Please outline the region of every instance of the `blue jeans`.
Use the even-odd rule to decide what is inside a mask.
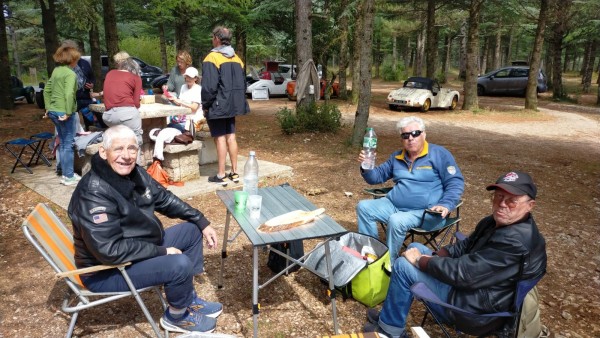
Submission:
[[[362,200],[358,203],[356,209],[358,221],[358,232],[378,238],[378,226],[377,222],[381,222],[387,224],[386,236],[387,244],[390,254],[390,261],[394,262],[398,255],[408,231],[411,229],[419,226],[424,213],[424,209],[404,211],[399,210],[387,197],[376,199]],[[423,229],[433,229],[446,220],[437,215],[426,214]]]
[[[60,159],[60,164],[62,175],[68,178],[72,178],[74,175],[74,152],[73,147],[77,121],[75,117],[76,112],[64,121],[60,121],[58,117],[61,113],[49,111],[48,116],[54,124],[60,141],[58,151],[59,155],[56,157]]]
[[[168,302],[172,307],[180,309],[185,308],[192,303],[194,290],[193,281],[194,275],[203,272],[203,235],[197,226],[192,223],[187,222],[178,224],[166,229],[164,240],[160,245],[166,247],[174,247],[181,250],[183,254],[178,254],[159,256],[136,262],[125,268],[136,288],[142,288],[159,285],[164,285],[165,294]],[[85,276],[81,276],[82,281],[89,290],[95,292],[128,291],[129,289],[119,270],[112,269],[95,273]]]
[[[389,289],[380,314],[379,321],[379,326],[389,333],[395,335],[401,335],[406,325],[406,318],[410,309],[413,299],[410,287],[417,282],[423,282],[443,301],[447,301],[448,296],[452,289],[452,287],[421,271],[407,261],[404,257],[400,257],[394,262]],[[434,304],[429,305],[438,318],[444,322],[448,322],[448,318],[442,306]],[[408,248],[416,247],[422,254],[431,255],[432,250],[420,243],[411,243]]]

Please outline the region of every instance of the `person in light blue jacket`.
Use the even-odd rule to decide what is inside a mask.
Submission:
[[[464,190],[464,178],[451,153],[442,146],[431,144],[426,141],[425,125],[422,119],[413,116],[400,119],[396,127],[401,137],[402,149],[395,152],[383,163],[371,170],[360,169],[363,177],[368,184],[381,184],[391,179],[395,185],[384,198],[360,201],[356,207],[359,233],[365,234],[378,238],[377,222],[388,224],[386,237],[392,263],[397,257],[409,229],[419,226],[425,209],[429,209],[439,212],[439,215],[427,214],[422,228],[432,229],[445,222],[445,218],[458,204]],[[357,160],[362,163],[365,157],[362,150]]]

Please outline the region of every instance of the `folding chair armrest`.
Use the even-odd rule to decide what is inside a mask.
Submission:
[[[130,262],[126,262],[128,263],[124,263],[116,265],[100,265],[74,270],[58,273],[55,276],[59,278],[73,277],[74,276],[82,274],[87,273],[95,272],[109,269],[118,268],[124,267],[133,264]]]
[[[367,194],[371,195],[374,198],[378,198],[386,196],[386,194],[393,188],[391,187],[384,187],[382,188],[375,188],[369,189],[365,188],[363,191]]]

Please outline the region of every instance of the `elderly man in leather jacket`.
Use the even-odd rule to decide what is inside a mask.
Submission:
[[[369,322],[363,330],[369,332],[376,331],[387,337],[403,337],[407,317],[412,301],[410,286],[417,282],[423,282],[443,301],[475,313],[489,313],[509,311],[514,298],[515,284],[518,279],[529,279],[538,277],[545,272],[547,259],[544,238],[539,231],[531,213],[535,203],[537,189],[529,174],[518,171],[512,171],[503,175],[493,184],[488,186],[486,190],[493,190],[492,201],[492,214],[482,219],[468,238],[434,252],[419,243],[412,243],[402,255],[404,259],[400,258],[395,261],[388,293],[381,312],[370,308],[367,314]],[[501,328],[506,320],[491,317],[484,321],[476,321],[469,317],[455,317],[436,304],[431,304],[432,309],[442,321],[456,324],[458,329],[466,328],[471,332],[487,332]],[[522,274],[519,278],[522,256],[525,260]]]
[[[117,125],[105,131],[99,152],[93,157],[91,170],[79,182],[72,196],[68,209],[74,231],[75,261],[78,269],[101,264],[111,265],[128,262],[133,262],[126,269],[137,289],[162,284],[169,306],[160,320],[162,326],[172,331],[185,332],[193,331],[212,332],[216,325],[216,317],[223,311],[220,303],[204,301],[195,294],[192,278],[203,271],[203,237],[210,249],[217,246],[217,234],[203,214],[180,199],[151,178],[144,169],[135,164],[139,149],[134,131],[123,125]],[[125,279],[115,269],[81,275],[81,280],[88,289],[95,292],[128,291]],[[165,229],[156,215],[155,211],[171,218],[178,218],[186,221]]]

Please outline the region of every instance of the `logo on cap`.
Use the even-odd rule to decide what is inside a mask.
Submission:
[[[515,182],[519,177],[517,173],[513,172],[508,172],[503,179],[504,182]]]

